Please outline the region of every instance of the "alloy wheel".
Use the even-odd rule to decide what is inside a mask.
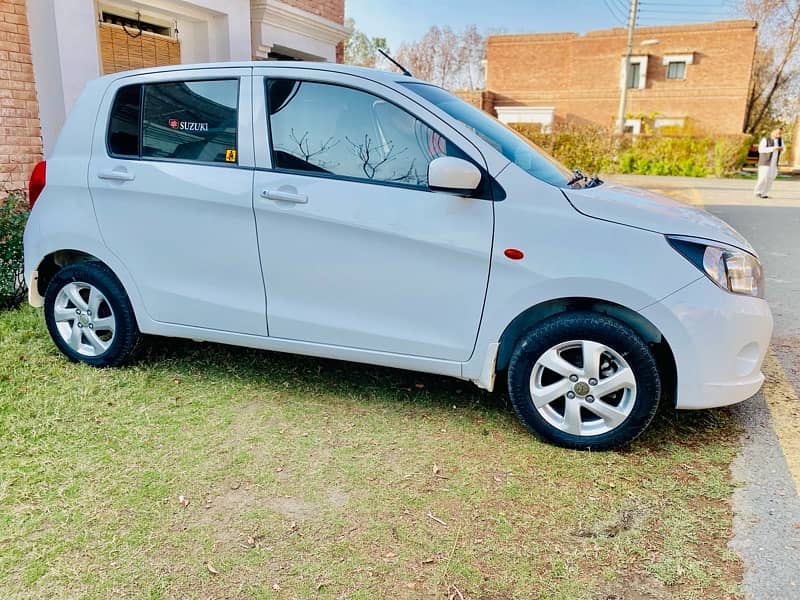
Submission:
[[[114,340],[116,325],[115,315],[111,306],[104,294],[97,288],[90,284],[81,282],[69,282],[60,289],[55,300],[53,317],[59,334],[72,350],[83,356],[94,357],[101,355],[108,350]]]
[[[612,431],[621,425],[631,413],[635,405],[637,385],[636,378],[629,364],[618,352],[603,344],[588,340],[572,340],[553,346],[541,355],[532,368],[530,379],[530,392],[532,403],[540,415],[552,426],[568,434],[579,436],[597,436]]]

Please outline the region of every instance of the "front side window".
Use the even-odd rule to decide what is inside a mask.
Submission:
[[[686,62],[669,62],[667,69],[667,79],[684,79],[686,71]]]
[[[120,88],[115,98],[110,115],[107,141],[110,154],[114,156],[174,160],[209,163],[237,163],[238,79],[224,80],[190,81],[130,85]]]
[[[427,187],[428,165],[433,159],[444,155],[465,158],[464,154],[438,133],[406,111],[383,99],[366,92],[339,85],[276,78],[266,83],[273,162],[276,169],[333,175],[377,182],[423,187]]]

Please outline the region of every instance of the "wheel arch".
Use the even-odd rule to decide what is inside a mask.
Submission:
[[[110,267],[99,258],[87,252],[73,249],[64,249],[52,252],[42,257],[36,269],[36,279],[32,283],[30,292],[32,297],[38,301],[38,306],[42,302],[49,284],[58,271],[63,268],[70,265],[81,262],[99,262],[114,272]]]
[[[607,315],[620,321],[632,328],[653,350],[662,379],[662,389],[674,401],[677,379],[677,370],[675,358],[671,347],[667,339],[655,325],[642,315],[627,307],[610,301],[587,297],[567,297],[547,301],[531,307],[522,312],[509,323],[500,337],[496,365],[496,372],[507,370],[512,353],[520,338],[529,330],[548,318],[561,313],[582,310]]]
[[[132,291],[118,271],[107,261],[88,251],[76,249],[58,249],[43,256],[34,272],[29,288],[29,303],[34,306],[41,307],[44,303],[44,298],[49,284],[57,273],[65,267],[82,262],[95,262],[107,268],[120,284],[125,292],[134,309],[134,315],[137,311]]]

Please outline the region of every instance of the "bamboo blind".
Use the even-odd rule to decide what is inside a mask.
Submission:
[[[146,32],[135,38],[127,34],[121,26],[108,23],[98,23],[102,70],[104,75],[120,71],[145,67],[172,65],[180,63],[180,42],[157,34]]]

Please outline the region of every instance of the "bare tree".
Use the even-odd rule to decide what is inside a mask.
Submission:
[[[385,147],[379,144],[374,143],[368,133],[364,135],[363,143],[355,141],[346,136],[345,138],[351,146],[353,151],[361,163],[361,168],[367,179],[375,179],[378,169],[387,164],[395,161],[407,149],[396,150],[394,145],[390,141]]]
[[[299,139],[296,134],[294,128],[291,128],[289,138],[294,142],[298,149],[300,157],[307,163],[311,163],[311,159],[321,155],[338,145],[340,141],[334,141],[333,136],[320,144],[316,150],[312,150],[310,146],[309,135],[307,130]],[[322,161],[312,163],[321,168],[326,168],[330,166],[336,166]]]
[[[483,63],[485,55],[485,38],[478,30],[475,25],[467,27],[463,32],[458,33],[447,27],[432,26],[420,40],[410,43],[403,43],[398,50],[396,58],[418,78],[430,81],[451,89],[480,89],[484,86]]]
[[[760,132],[777,121],[788,120],[799,107],[797,100],[800,89],[800,0],[741,0],[741,9],[744,14],[759,23],[758,43],[749,98],[746,110],[746,131],[751,134]]]

